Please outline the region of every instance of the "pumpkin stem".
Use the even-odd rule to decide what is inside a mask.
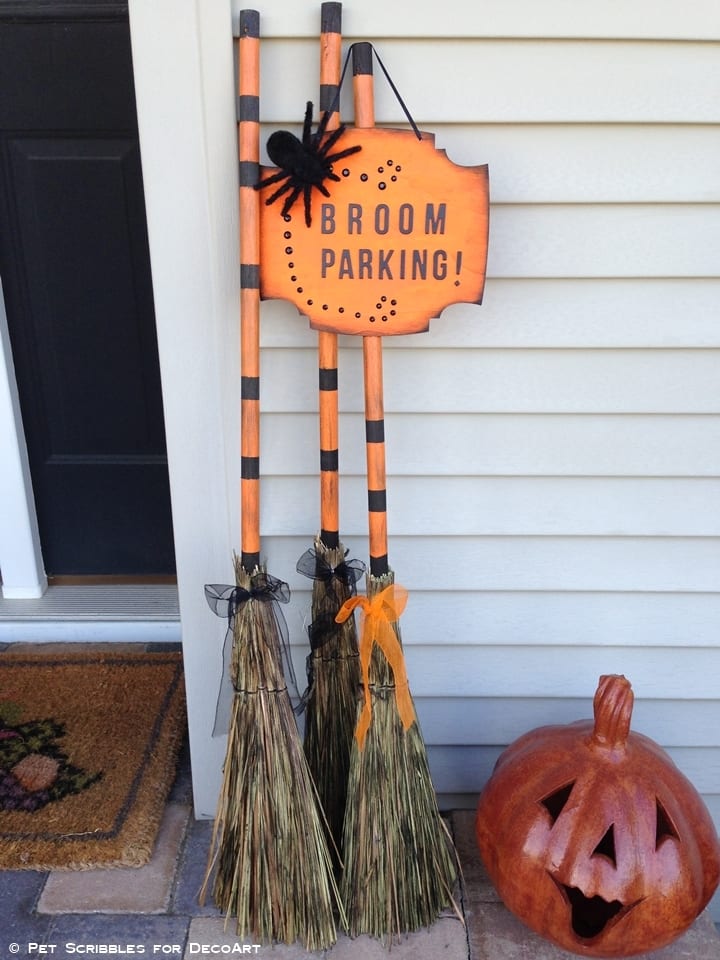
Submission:
[[[593,705],[594,711],[593,741],[607,747],[615,747],[624,746],[629,734],[634,698],[630,682],[622,675],[605,675],[600,678]]]

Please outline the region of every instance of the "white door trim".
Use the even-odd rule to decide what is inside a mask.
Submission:
[[[212,739],[216,695],[222,674],[222,643],[227,626],[210,612],[202,588],[207,582],[227,582],[232,573],[233,531],[238,511],[234,485],[227,482],[236,467],[239,401],[236,346],[239,304],[238,185],[231,3],[200,0],[130,0],[129,7],[137,106],[165,416],[196,813],[200,816],[214,816],[225,746],[224,738]]]
[[[22,422],[2,289],[0,284],[0,446],[3,462],[0,472],[0,572],[2,576],[2,598],[7,599],[32,599],[41,597],[47,588],[47,581],[44,570],[26,445]]]

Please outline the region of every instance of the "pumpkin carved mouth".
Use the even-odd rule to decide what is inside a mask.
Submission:
[[[623,905],[621,901],[615,900],[609,902],[600,896],[587,897],[579,888],[564,884],[554,877],[554,882],[570,907],[571,913],[571,925],[574,932],[577,937],[584,940],[593,940],[604,932],[607,926],[625,915],[637,905],[640,900],[628,906]]]
[[[575,887],[563,886],[571,907],[571,921],[574,932],[582,939],[592,939],[601,934],[609,922],[621,912],[623,908],[622,902],[615,900],[608,902],[598,895],[588,898],[582,891]]]

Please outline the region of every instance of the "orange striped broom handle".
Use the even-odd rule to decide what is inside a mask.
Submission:
[[[240,330],[241,400],[241,563],[246,572],[251,573],[260,563],[259,438],[259,325],[260,303],[259,276],[259,193],[253,188],[259,179],[259,12],[252,10],[241,10],[240,16],[238,95],[238,117],[241,309]]]
[[[325,546],[331,550],[339,545],[339,471],[338,436],[338,339],[335,333],[320,331],[318,337],[320,463],[320,504],[321,522],[320,539]],[[328,133],[340,125],[339,105],[337,99],[341,68],[341,28],[342,4],[338,2],[323,2],[321,8],[320,113],[333,110],[327,124]]]
[[[363,336],[363,343],[367,474],[370,560],[370,572],[373,576],[382,577],[388,573],[386,480],[384,417],[382,349],[382,338],[378,336]],[[374,107],[372,48],[370,43],[358,43],[353,46],[353,85],[356,128],[369,128],[375,126]]]

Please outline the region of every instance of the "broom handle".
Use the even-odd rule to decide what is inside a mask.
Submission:
[[[374,577],[382,577],[388,574],[386,482],[383,386],[382,343],[381,336],[363,336],[363,349],[368,501],[370,572]],[[353,84],[355,115],[355,127],[360,128],[371,128],[375,124],[374,107],[372,46],[368,43],[358,43],[353,46]]]
[[[259,337],[260,298],[259,281],[259,192],[253,188],[259,179],[259,13],[254,10],[241,10],[240,18],[238,93],[238,144],[240,177],[239,196],[240,230],[240,283],[241,447],[241,564],[249,575],[260,564],[259,437],[259,388],[260,360]]]
[[[321,521],[320,540],[329,550],[339,546],[339,476],[338,429],[338,337],[335,333],[320,331],[318,335],[320,466],[320,505]],[[342,4],[338,2],[322,2],[321,9],[320,112],[330,110],[336,102],[341,72],[341,34]],[[339,104],[329,118],[327,125],[328,133],[340,126]]]

